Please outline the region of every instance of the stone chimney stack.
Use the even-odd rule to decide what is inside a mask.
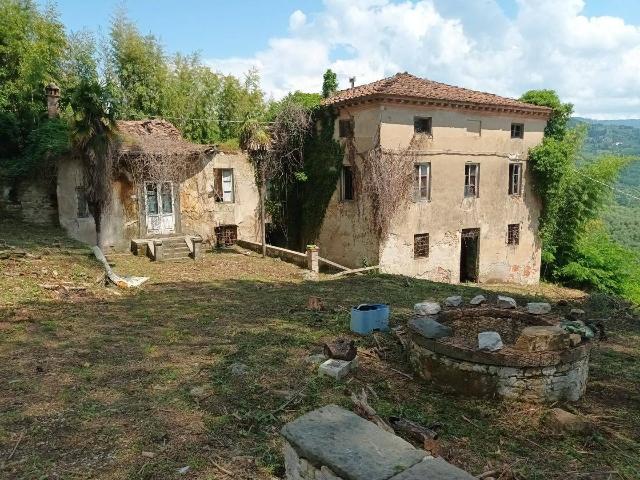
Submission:
[[[356,77],[354,76],[355,77],[351,77],[350,76],[349,81],[351,85],[351,88],[354,88],[355,86]]]
[[[60,88],[54,83],[49,83],[45,88],[47,98],[47,102],[48,118],[57,118],[59,115],[59,108]]]

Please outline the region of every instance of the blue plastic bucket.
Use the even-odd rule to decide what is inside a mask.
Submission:
[[[385,304],[363,304],[351,308],[351,318],[350,327],[353,332],[364,335],[372,333],[374,331],[385,331],[389,329],[388,322],[390,312],[389,305]]]

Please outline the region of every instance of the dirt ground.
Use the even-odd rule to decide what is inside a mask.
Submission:
[[[612,299],[544,284],[534,288],[507,286],[452,286],[397,276],[374,275],[304,282],[301,269],[281,261],[227,251],[207,253],[201,261],[156,263],[127,254],[109,257],[118,273],[150,276],[149,282],[134,292],[103,287],[101,270],[87,248],[65,238],[59,230],[28,226],[0,220],[0,251],[13,251],[8,259],[0,260],[0,478],[100,479],[265,479],[283,476],[280,427],[303,413],[332,402],[352,409],[350,394],[366,388],[371,404],[381,416],[400,415],[421,423],[443,423],[436,449],[442,457],[476,475],[493,470],[495,479],[640,479],[640,322],[628,307]],[[569,300],[568,306],[554,308],[562,314],[575,305],[586,309],[589,317],[603,319],[610,338],[594,347],[587,395],[578,402],[560,407],[587,416],[595,427],[588,435],[557,435],[541,422],[550,407],[491,399],[471,399],[451,393],[446,388],[414,379],[394,334],[354,337],[362,354],[360,370],[343,383],[319,376],[305,357],[321,351],[323,342],[349,333],[349,308],[363,302],[389,302],[393,326],[407,322],[414,302],[460,294],[467,300],[480,292],[494,300],[498,293],[509,293],[521,304],[529,299]],[[316,313],[305,308],[311,295],[321,297],[325,309]]]

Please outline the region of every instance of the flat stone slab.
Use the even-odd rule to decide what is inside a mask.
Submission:
[[[471,299],[469,303],[472,305],[479,305],[485,302],[486,302],[486,297],[483,295],[477,295]]]
[[[499,308],[514,309],[518,306],[517,305],[516,300],[511,297],[499,295],[497,299],[497,305]]]
[[[426,459],[401,473],[388,480],[473,480],[477,478],[464,471],[448,463],[444,460],[440,458],[426,458]]]
[[[523,329],[514,346],[515,349],[531,352],[541,352],[566,350],[569,346],[569,335],[562,327],[553,325],[555,326],[530,326]]]
[[[463,300],[462,296],[450,296],[445,299],[445,306],[452,307],[457,307],[463,304]]]
[[[540,315],[547,314],[551,312],[551,304],[544,302],[531,302],[527,304],[527,312],[531,314]]]
[[[408,324],[409,328],[418,333],[426,338],[434,339],[452,336],[452,329],[448,326],[442,324],[430,317],[413,317]]]
[[[413,466],[426,457],[426,452],[417,449],[403,439],[381,429],[374,424],[336,405],[328,405],[304,415],[283,427],[281,433],[301,457],[306,459],[316,466],[327,466],[337,475],[345,479],[356,480],[387,480],[399,472]]]
[[[416,303],[414,306],[414,313],[419,316],[434,315],[438,314],[441,310],[440,304],[436,302],[424,301],[425,302]]]

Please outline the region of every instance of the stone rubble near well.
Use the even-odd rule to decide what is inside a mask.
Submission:
[[[283,427],[285,468],[287,480],[417,480],[422,479],[445,480],[472,480],[474,477],[441,459],[432,458],[426,451],[416,448],[401,438],[354,414],[335,405],[329,405],[306,414]]]
[[[416,373],[423,378],[448,386],[462,393],[480,396],[497,396],[539,402],[550,402],[562,400],[577,401],[585,392],[588,374],[588,364],[591,345],[578,335],[571,335],[559,326],[562,318],[550,313],[552,307],[545,303],[530,303],[524,308],[518,308],[514,298],[498,296],[497,306],[488,306],[485,298],[479,295],[468,303],[473,306],[448,308],[436,315],[423,316],[417,315],[408,322],[409,341],[408,347],[411,364]],[[584,312],[573,312],[575,318]],[[445,307],[451,304],[445,300]]]

